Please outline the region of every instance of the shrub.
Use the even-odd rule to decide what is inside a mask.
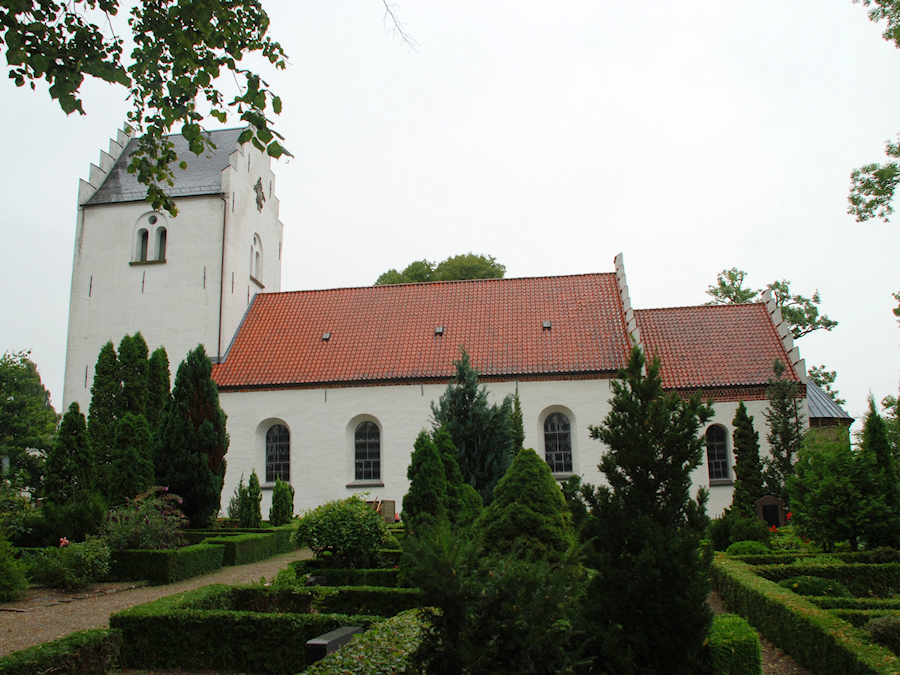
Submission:
[[[875,563],[896,563],[900,562],[900,552],[893,548],[889,547],[879,547],[872,550],[870,554],[870,562]]]
[[[25,576],[25,566],[15,558],[11,544],[4,539],[0,538],[0,601],[5,602],[16,600],[29,585]]]
[[[766,545],[758,541],[738,541],[727,547],[726,554],[731,555],[751,555],[766,554],[771,552],[766,546]]]
[[[101,535],[111,550],[120,551],[131,549],[154,550],[177,548],[187,544],[180,531],[187,525],[187,520],[179,508],[182,502],[181,498],[169,492],[167,488],[157,486],[138,496],[128,504],[112,510],[109,514]]]
[[[262,494],[258,476],[254,469],[251,474],[246,491],[241,495],[240,514],[239,519],[241,528],[258,528],[262,526],[261,509],[261,502]]]
[[[713,672],[717,675],[759,675],[762,671],[762,661],[760,641],[756,632],[744,618],[734,614],[715,616],[709,638],[710,659]]]
[[[122,644],[121,631],[113,629],[109,630],[97,629],[73,633],[63,638],[21,650],[0,658],[0,673],[7,675],[32,675],[36,673],[45,673],[89,675],[104,675],[111,672],[118,659]]]
[[[744,511],[733,507],[726,510],[720,518],[713,519],[710,523],[709,536],[715,550],[724,551],[733,543],[743,541],[757,541],[766,543],[770,540],[771,534],[767,524],[755,516]]]
[[[443,463],[437,447],[427,432],[422,430],[416,439],[407,474],[410,484],[409,490],[402,499],[402,518],[407,535],[421,533],[425,530],[438,527],[448,522],[448,487]]]
[[[900,617],[896,616],[882,616],[870,620],[864,627],[874,641],[886,647],[896,654],[900,656]]]
[[[570,514],[561,490],[552,475],[549,465],[532,449],[523,449],[518,452],[511,466],[495,488],[493,500],[476,522],[476,530],[480,531],[486,552],[509,555],[515,551],[522,555],[538,557],[556,563],[565,559],[575,540]]]
[[[293,502],[295,493],[293,486],[277,477],[272,496],[272,503],[269,514],[269,523],[274,526],[286,525],[292,521],[294,509]]]
[[[101,495],[97,492],[84,490],[78,493],[71,502],[64,504],[46,503],[42,510],[46,525],[46,529],[49,540],[41,543],[45,545],[54,545],[61,537],[65,537],[72,541],[83,541],[89,536],[97,535],[101,530],[107,515],[107,504]]]
[[[812,576],[797,576],[777,582],[779,586],[790,590],[800,595],[820,597],[853,597],[849,590],[842,584],[835,580]]]
[[[299,522],[299,526],[295,536],[296,541],[309,547],[317,558],[329,557],[329,565],[339,567],[366,567],[388,535],[384,519],[357,494],[346,499],[332,501],[305,512]]]
[[[99,538],[88,538],[84,543],[69,543],[66,539],[62,539],[58,548],[51,548],[29,555],[26,562],[28,575],[34,582],[70,590],[80,590],[95,582],[102,580],[109,572],[110,548]]]
[[[305,671],[306,675],[369,675],[373,673],[401,673],[412,672],[411,658],[418,648],[427,625],[421,610],[416,609],[403,612],[381,623],[374,625],[364,633],[353,638],[349,644],[328,655]]]

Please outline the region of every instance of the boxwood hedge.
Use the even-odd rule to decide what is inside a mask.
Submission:
[[[104,675],[118,660],[122,643],[122,634],[117,629],[99,629],[74,633],[60,639],[31,647],[0,658],[0,673],[7,675],[33,675],[37,673],[54,673],[54,675]]]
[[[146,580],[153,584],[165,584],[217,571],[221,568],[225,549],[221,546],[206,544],[200,544],[176,549],[160,550],[129,550],[112,553],[109,576],[110,580],[127,581]]]

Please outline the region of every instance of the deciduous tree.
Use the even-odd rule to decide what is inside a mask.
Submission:
[[[187,139],[191,151],[198,155],[211,145],[200,126],[208,115],[224,123],[231,111],[249,126],[238,142],[249,143],[275,157],[282,155],[281,136],[270,128],[269,111],[281,113],[281,103],[257,73],[239,66],[243,57],[258,53],[278,69],[284,68],[286,57],[280,45],[268,38],[269,19],[258,0],[141,0],[131,7],[128,25],[135,45],[126,55],[121,38],[102,29],[120,9],[120,0],[76,0],[66,3],[37,0],[5,1],[0,2],[0,44],[5,44],[9,75],[19,87],[44,78],[49,84],[49,92],[65,113],[85,113],[79,93],[85,74],[127,88],[132,107],[128,122],[143,133],[128,168],[148,190],[147,198],[155,209],[163,208],[176,215],[175,203],[165,192],[165,186],[173,184],[176,159],[183,170],[189,160],[176,157],[166,134],[176,128]],[[215,83],[220,74],[243,83],[238,94],[228,102]]]
[[[811,367],[808,372],[809,379],[830,397],[838,406],[842,406],[846,404],[846,400],[839,397],[839,391],[832,388],[837,376],[835,371],[827,371],[824,365]]]
[[[590,498],[592,506],[588,535],[594,542],[588,563],[598,571],[587,592],[587,613],[597,629],[589,646],[599,672],[655,674],[694,674],[702,669],[704,645],[713,618],[706,600],[708,589],[708,564],[697,551],[708,522],[705,512],[706,493],[701,489],[695,499],[690,496],[691,474],[703,461],[704,441],[698,430],[713,414],[711,402],[703,403],[697,394],[688,399],[663,391],[658,358],[646,367],[642,349],[633,347],[627,366],[612,383],[611,410],[600,426],[590,426],[591,436],[608,446],[599,466],[609,485],[599,487]]]
[[[217,386],[211,377],[212,366],[203,346],[200,345],[189,353],[177,370],[172,398],[163,412],[154,450],[154,462],[158,484],[166,486],[184,498],[183,510],[193,527],[206,527],[212,524],[220,508],[221,493],[226,466],[225,461],[229,441],[226,431],[226,415],[219,406]]]
[[[58,417],[50,402],[50,394],[43,386],[37,367],[29,358],[30,351],[5,352],[0,359],[0,455],[10,459],[10,468],[13,473],[25,472],[22,476],[28,489],[33,490],[38,487],[43,470],[43,453],[50,448]],[[28,450],[37,450],[37,454]]]
[[[505,266],[497,262],[493,256],[469,253],[461,255],[452,256],[437,264],[424,259],[410,264],[401,272],[391,269],[379,276],[374,285],[383,285],[405,283],[495,278],[503,278],[506,271]]]

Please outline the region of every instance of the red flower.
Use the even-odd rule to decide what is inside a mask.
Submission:
[[[777,528],[776,526],[772,526],[769,528],[771,532],[777,532]]]
[[[790,520],[791,519],[793,515],[792,512],[787,512],[786,515],[786,520]]]

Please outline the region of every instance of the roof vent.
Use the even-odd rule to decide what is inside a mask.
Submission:
[[[322,339],[323,341],[327,341],[330,340],[332,334],[329,332],[324,332],[322,335]]]
[[[444,327],[442,326],[436,326],[434,330],[434,334],[439,336],[443,335],[444,331]]]
[[[543,330],[549,330],[552,328],[552,324],[550,320],[546,320],[542,322],[542,326]]]

